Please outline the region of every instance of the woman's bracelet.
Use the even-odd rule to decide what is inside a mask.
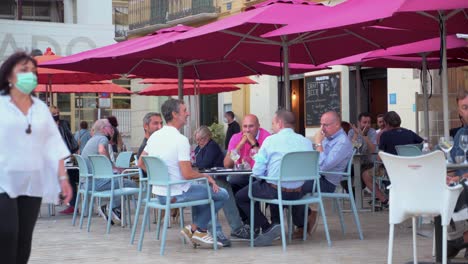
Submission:
[[[64,176],[59,176],[58,178],[60,182],[63,181],[67,180],[68,182],[68,178],[69,179],[67,175],[62,175]]]

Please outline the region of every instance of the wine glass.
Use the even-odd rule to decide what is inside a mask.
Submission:
[[[453,147],[453,138],[451,137],[440,137],[439,142],[439,146],[442,151],[444,151],[445,155],[446,155],[447,161],[448,162],[449,155],[448,154]]]
[[[459,147],[463,150],[464,154],[464,162],[465,164],[468,163],[467,159],[466,158],[466,153],[468,150],[468,134],[465,134],[460,136],[459,145]]]
[[[357,150],[356,154],[360,154],[360,149],[362,145],[362,139],[358,137],[357,139],[353,141],[353,147],[356,148],[356,152]]]
[[[256,148],[252,148],[250,151],[250,155],[251,159],[255,161],[255,156],[257,155],[258,151]]]
[[[235,165],[240,158],[240,154],[236,151],[238,150],[233,149],[233,151],[232,149],[230,153],[230,157],[234,162]]]

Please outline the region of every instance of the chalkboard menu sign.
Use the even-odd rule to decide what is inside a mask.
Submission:
[[[323,113],[333,110],[339,113],[341,112],[341,98],[340,94],[341,90],[341,73],[330,73],[330,74],[306,77],[305,80],[305,92],[304,96],[305,100],[305,126],[308,127],[320,126],[320,118]]]

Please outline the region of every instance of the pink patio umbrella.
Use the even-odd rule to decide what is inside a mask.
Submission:
[[[153,63],[160,63],[166,58],[179,58],[180,62],[171,61],[175,72],[190,78],[206,79],[211,78],[232,77],[238,71],[228,70],[232,65],[224,65],[219,63],[250,64],[247,68],[254,69],[260,68],[256,61],[284,62],[285,92],[287,98],[285,107],[290,108],[290,99],[289,74],[293,72],[289,66],[289,62],[314,64],[315,65],[339,58],[377,49],[428,38],[433,35],[423,32],[410,32],[406,30],[392,30],[376,27],[364,28],[360,27],[344,30],[333,30],[316,37],[310,35],[308,39],[280,37],[263,39],[262,35],[289,23],[292,16],[304,9],[310,10],[313,14],[319,14],[330,7],[310,4],[304,5],[304,1],[283,1],[275,0],[254,7],[245,12],[208,24],[199,28],[189,30],[163,43],[147,39],[127,48],[117,50],[108,55],[105,63],[97,63],[87,64],[84,59],[94,60],[80,56],[72,56],[67,60],[58,61],[53,64],[45,64],[49,67],[68,69],[92,69],[100,72],[117,67],[127,64],[129,72],[142,76],[149,76],[156,73],[149,66]],[[192,74],[188,73],[191,69],[200,72],[201,64],[208,68],[209,74]],[[277,75],[277,70],[273,69],[272,74]],[[253,73],[243,71],[245,76]],[[267,72],[256,70],[261,73]],[[346,46],[341,45],[346,42]]]
[[[210,79],[215,79],[263,74],[276,75],[280,75],[282,70],[278,66],[261,64],[254,61],[245,62],[240,60],[231,60],[219,59],[208,61],[197,59],[185,58],[179,55],[175,52],[172,57],[168,57],[164,51],[152,57],[145,58],[134,56],[121,56],[136,49],[149,46],[156,48],[161,47],[174,41],[175,37],[193,29],[182,25],[160,30],[150,35],[83,52],[50,62],[44,63],[40,66],[58,69],[88,71],[96,73],[119,73],[134,74],[140,77],[148,77],[155,78],[159,77],[170,78],[177,78],[179,86],[179,98],[183,95],[182,91],[184,82],[183,81],[184,77],[203,80]],[[292,69],[291,73],[297,74],[306,71],[303,69]]]
[[[184,95],[214,94],[218,93],[235,91],[241,89],[232,84],[184,84]],[[173,96],[178,94],[178,88],[177,84],[155,84],[148,87],[138,92],[139,95],[156,96]]]
[[[94,83],[80,84],[61,84],[53,85],[49,91],[53,93],[101,93],[127,94],[131,94],[133,93],[129,90],[116,84],[109,82],[92,82]],[[47,87],[43,84],[39,84],[35,91],[36,92],[47,92]]]
[[[287,26],[263,35],[265,37],[290,36],[300,38],[304,38],[311,35],[322,34],[333,28],[345,28],[351,25],[375,25],[414,30],[418,32],[439,32],[441,40],[441,66],[444,130],[444,136],[448,137],[449,133],[448,98],[447,57],[446,48],[446,34],[465,33],[468,29],[468,1],[464,0],[452,0],[448,1],[432,0],[348,0],[348,1],[324,11],[319,14],[305,11],[304,9],[302,13],[296,13]]]
[[[188,79],[184,79],[184,84],[192,84],[197,83],[201,85],[204,84],[254,84],[258,83],[254,81],[247,77],[239,77],[237,78],[231,78],[212,80],[208,80]],[[178,80],[176,79],[160,78],[148,78],[143,80],[139,83],[144,84],[177,84]]]

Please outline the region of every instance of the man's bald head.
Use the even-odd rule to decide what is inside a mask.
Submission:
[[[333,111],[328,111],[323,114],[320,121],[321,128],[323,132],[326,137],[329,137],[333,135],[341,129],[341,118],[339,114],[337,112]]]
[[[260,127],[259,121],[256,115],[250,114],[249,114],[245,116],[242,123],[242,132],[245,133],[249,133],[255,137],[258,133],[258,131]]]

